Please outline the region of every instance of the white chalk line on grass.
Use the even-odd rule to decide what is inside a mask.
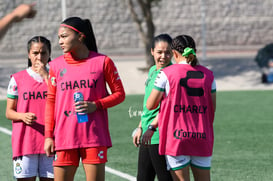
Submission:
[[[111,173],[120,177],[126,179],[130,181],[136,181],[136,178],[132,176],[125,173],[121,172],[117,170],[115,170],[111,168],[106,166],[105,168],[107,172]]]
[[[5,128],[1,127],[0,126],[0,131],[8,135],[11,135],[13,133],[11,131]]]
[[[108,172],[112,174],[116,175],[127,180],[132,181],[136,181],[136,178],[130,175],[119,171],[106,166],[105,168],[106,172]],[[1,127],[0,128],[0,132],[2,132],[8,135],[11,135],[12,133],[11,131],[5,128]]]

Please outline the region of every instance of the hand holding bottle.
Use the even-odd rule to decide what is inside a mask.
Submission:
[[[75,105],[75,109],[78,121],[78,123],[88,122],[88,119],[87,110],[82,106],[84,102],[83,103],[84,99],[83,94],[79,91],[78,91],[74,93],[74,99]]]

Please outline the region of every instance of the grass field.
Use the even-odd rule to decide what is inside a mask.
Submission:
[[[215,140],[214,151],[211,174],[213,181],[269,181],[273,180],[273,142],[273,108],[271,104],[273,103],[273,91],[233,91],[231,92],[217,92],[217,107],[215,121]],[[113,108],[109,109],[110,132],[112,137],[113,147],[109,149],[107,166],[116,170],[135,177],[136,175],[138,149],[134,147],[132,143],[131,132],[137,125],[139,121],[139,114],[141,110],[143,97],[142,95],[131,95],[126,97],[125,102]],[[8,181],[12,180],[11,142],[10,136],[0,132],[0,180]],[[4,115],[5,109],[5,101],[0,101],[0,126],[11,130],[11,122],[7,120]],[[106,177],[106,181],[118,181],[129,180],[107,172]],[[82,167],[79,167],[75,180],[80,181],[85,179]]]

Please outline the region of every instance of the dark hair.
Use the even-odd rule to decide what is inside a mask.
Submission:
[[[33,43],[41,43],[45,44],[49,52],[49,56],[51,54],[51,45],[50,41],[46,38],[42,36],[36,36],[32,38],[28,41],[27,46],[27,50],[29,54],[32,44]],[[31,67],[32,65],[31,61],[28,57],[28,67]],[[51,58],[49,57],[48,62],[52,61],[51,60]]]
[[[167,34],[161,34],[153,38],[151,46],[152,49],[154,49],[156,44],[159,42],[167,42],[170,46],[172,42],[172,38]]]
[[[91,51],[97,52],[97,46],[95,37],[91,23],[89,19],[82,19],[78,17],[70,17],[66,19],[60,24],[63,24],[71,26],[77,30],[83,33],[85,36],[84,42],[88,49]],[[72,29],[74,32],[79,33],[77,32]]]
[[[193,49],[196,53],[196,50],[197,52],[195,42],[191,36],[187,35],[180,35],[176,37],[175,37],[172,42],[171,47],[172,49],[177,51],[183,55],[184,49],[188,47]],[[197,58],[194,54],[190,54],[186,59],[187,59],[187,63],[188,63],[193,66],[194,66],[198,63],[198,59]]]

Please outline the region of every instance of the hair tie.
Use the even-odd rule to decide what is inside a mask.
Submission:
[[[195,55],[196,57],[196,54],[193,48],[186,47],[188,48],[185,48],[183,53],[182,56],[187,57],[191,54]]]
[[[85,34],[72,26],[66,24],[62,24],[59,26],[67,27],[79,33],[82,33],[85,38],[86,38]]]

